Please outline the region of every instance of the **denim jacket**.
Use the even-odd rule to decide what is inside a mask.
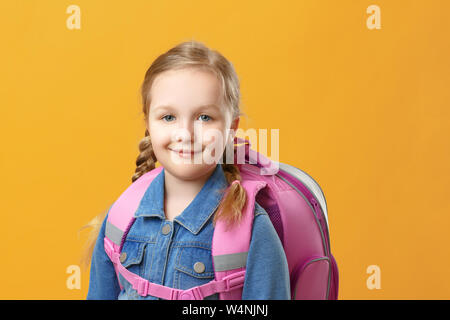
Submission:
[[[205,284],[214,279],[214,273],[211,252],[211,246],[214,229],[212,219],[223,195],[213,191],[228,186],[221,164],[217,164],[215,169],[200,191],[183,212],[171,221],[165,220],[164,205],[164,169],[156,176],[146,191],[135,213],[136,220],[130,229],[121,251],[126,253],[126,257],[122,264],[130,271],[154,283],[182,290]],[[265,210],[256,202],[254,220],[245,276],[242,299],[249,300],[290,299],[290,285],[287,261],[281,242]],[[120,283],[124,286],[121,291],[112,263],[105,252],[103,243],[107,216],[103,223],[93,251],[88,294],[86,299],[143,299],[158,300],[159,298],[151,296],[141,297],[120,274]],[[218,293],[204,298],[213,300],[219,298]]]

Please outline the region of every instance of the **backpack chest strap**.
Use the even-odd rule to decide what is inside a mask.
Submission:
[[[140,296],[145,296],[149,295],[168,300],[202,300],[206,297],[216,293],[227,293],[243,287],[245,276],[245,271],[232,274],[219,280],[213,280],[206,284],[194,287],[186,290],[176,289],[153,283],[127,270],[120,262],[120,252],[116,251],[113,245],[109,239],[105,237],[104,242],[105,251],[117,269],[117,270],[132,286],[136,290]]]

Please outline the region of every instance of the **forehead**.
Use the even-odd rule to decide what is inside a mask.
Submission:
[[[190,68],[188,69],[172,70],[164,72],[156,77],[152,85],[150,92],[151,102],[150,107],[150,111],[154,108],[162,105],[186,108],[187,107],[195,107],[205,105],[214,105],[221,106],[221,88],[220,83],[216,76],[211,72]]]

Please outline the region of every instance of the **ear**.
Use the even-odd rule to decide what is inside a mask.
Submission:
[[[239,123],[240,117],[237,117],[237,118],[233,120],[231,124],[230,129],[229,143],[233,143],[236,132],[239,126]]]
[[[145,120],[144,118],[145,127],[146,131],[150,132],[148,120]]]
[[[240,117],[237,117],[237,118],[233,120],[230,128],[233,130],[233,139],[239,126]]]

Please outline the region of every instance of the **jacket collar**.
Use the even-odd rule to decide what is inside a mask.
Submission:
[[[225,189],[228,185],[221,164],[217,164],[213,172],[205,183],[202,188],[189,205],[185,208],[181,214],[173,219],[194,234],[197,234],[216,210],[223,196]],[[164,194],[165,168],[155,177],[146,191],[135,213],[134,217],[158,217],[165,220],[164,205]]]

